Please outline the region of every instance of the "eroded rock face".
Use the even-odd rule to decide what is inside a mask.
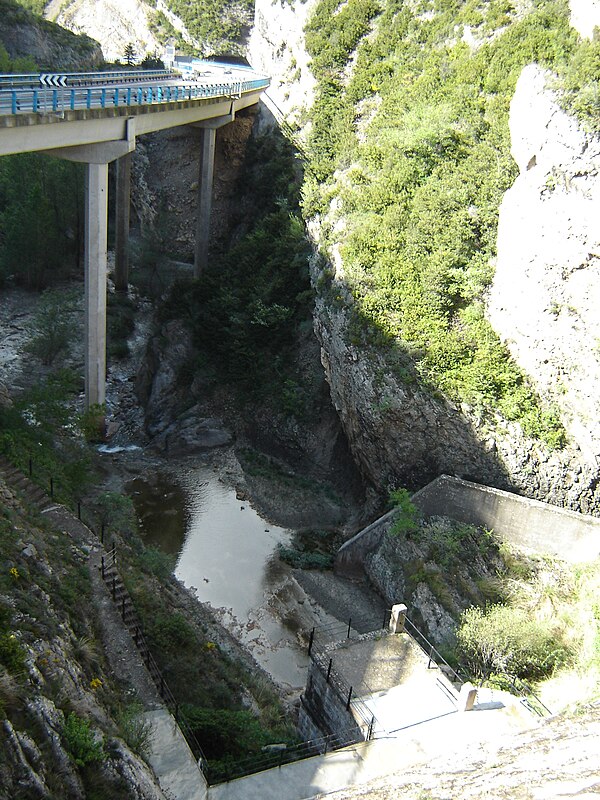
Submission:
[[[586,134],[571,117],[561,110],[547,85],[548,77],[538,66],[530,65],[521,74],[511,106],[512,153],[520,168],[520,175],[505,196],[500,211],[497,266],[488,304],[489,319],[519,364],[534,380],[540,393],[558,407],[570,437],[581,450],[583,463],[592,469],[600,464],[600,430],[596,424],[600,416],[600,231],[597,223],[600,204],[600,139]]]
[[[465,404],[458,406],[432,397],[413,384],[402,383],[390,371],[381,354],[353,345],[346,311],[332,306],[320,297],[315,308],[315,329],[322,346],[322,359],[334,404],[349,442],[352,453],[364,476],[382,495],[398,485],[416,489],[443,473],[511,490],[548,502],[594,514],[600,507],[596,463],[586,461],[579,448],[571,446],[559,451],[551,451],[540,442],[524,436],[517,424],[507,422],[499,417],[484,420]]]
[[[594,27],[600,26],[600,2],[597,0],[569,0],[569,6],[571,13],[570,20],[571,24],[579,33],[583,37],[591,39],[593,35]]]
[[[70,32],[62,30],[57,26],[51,26],[33,15],[28,15],[23,11],[17,15],[4,9],[0,19],[0,40],[6,49],[11,59],[26,57],[33,58],[40,69],[48,69],[70,71],[77,71],[96,68],[103,62],[103,56],[98,42],[86,36],[77,36]]]
[[[100,42],[105,58],[110,61],[117,61],[123,58],[126,45],[133,45],[137,57],[141,59],[148,53],[161,52],[162,49],[149,27],[148,16],[154,12],[151,5],[141,0],[71,0],[65,3],[61,0],[52,0],[44,11],[47,18],[72,31],[86,33]]]
[[[283,117],[289,122],[298,121],[302,110],[310,106],[315,82],[309,67],[309,58],[304,45],[304,27],[317,0],[293,0],[289,3],[285,0],[256,0],[254,25],[248,45],[248,58],[253,67],[271,77],[271,85],[263,97],[263,102],[279,121]]]

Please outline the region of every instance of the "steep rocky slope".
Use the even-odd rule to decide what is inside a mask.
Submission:
[[[546,501],[592,513],[600,509],[597,433],[599,368],[596,276],[598,242],[592,211],[598,193],[597,138],[583,133],[575,121],[560,111],[548,89],[528,79],[534,68],[526,68],[513,104],[511,128],[515,158],[523,172],[501,206],[497,274],[490,293],[489,319],[536,387],[546,408],[555,405],[568,434],[566,447],[553,448],[527,434],[517,420],[511,421],[492,407],[484,411],[478,403],[451,400],[417,377],[406,375],[406,353],[402,346],[369,344],[357,329],[357,316],[351,286],[355,275],[344,260],[348,233],[344,210],[361,165],[345,166],[334,174],[326,189],[328,210],[314,217],[309,227],[316,247],[327,254],[327,264],[316,258],[313,264],[313,284],[317,290],[315,324],[332,399],[350,443],[352,453],[365,477],[383,495],[396,484],[415,488],[443,472],[515,490]],[[306,6],[297,3],[271,12],[258,5],[253,51],[261,54],[261,67],[277,76],[271,95],[291,118],[303,119],[294,84],[283,93],[281,84],[291,79],[286,46],[286,31],[304,66],[303,41],[298,32],[305,20]],[[357,137],[363,143],[379,104],[376,95],[353,108]],[[340,84],[347,87],[357,61],[356,51],[347,58]],[[594,21],[592,6],[574,13],[585,29]],[[382,36],[374,15],[370,37]],[[368,286],[371,279],[366,267],[362,281]],[[469,36],[474,52],[482,44]],[[311,81],[302,84],[305,92],[311,92]],[[535,117],[536,127],[527,124]]]
[[[126,45],[132,44],[138,58],[142,58],[147,54],[159,49],[159,44],[149,25],[149,18],[154,12],[152,5],[142,0],[103,0],[91,3],[84,0],[76,0],[66,3],[61,0],[52,0],[45,9],[45,16],[62,27],[71,31],[86,33],[100,42],[105,58],[110,61],[117,61],[123,58]]]
[[[85,35],[78,35],[32,14],[12,0],[3,0],[0,4],[0,40],[6,49],[11,59],[26,57],[33,58],[41,70],[55,70],[76,71],[96,68],[102,63],[103,57],[98,42]]]
[[[553,77],[533,65],[522,72],[511,106],[511,130],[512,152],[521,173],[504,198],[500,211],[497,264],[488,304],[488,313],[494,327],[506,342],[514,357],[535,381],[541,392],[561,408],[561,417],[573,441],[581,450],[584,461],[593,466],[600,458],[600,431],[595,423],[600,417],[600,314],[600,236],[596,224],[597,208],[600,201],[600,139],[587,133],[560,108],[550,86]]]

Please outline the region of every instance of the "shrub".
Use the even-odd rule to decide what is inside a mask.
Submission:
[[[473,607],[463,612],[460,626],[457,632],[457,642],[473,673],[485,679],[494,673],[506,673],[522,678],[540,679],[547,676],[569,659],[569,650],[552,623],[535,619],[527,610],[503,605],[494,605],[485,610]]]
[[[315,569],[322,570],[331,568],[333,563],[333,558],[331,555],[315,552],[306,552],[293,548],[286,547],[281,543],[278,544],[278,555],[280,559],[294,568],[305,569]]]
[[[75,309],[75,302],[73,297],[61,291],[46,290],[43,294],[31,325],[31,334],[27,346],[28,352],[40,359],[43,365],[50,366],[60,356],[67,356],[77,331],[77,326],[73,316]]]
[[[81,767],[94,762],[101,762],[105,757],[102,739],[98,739],[96,734],[90,727],[89,722],[74,713],[70,713],[65,720],[62,731],[62,736],[67,750],[77,765]]]
[[[118,722],[121,735],[132,751],[141,756],[147,758],[151,750],[154,729],[152,723],[143,717],[143,706],[139,703],[131,703],[122,710],[118,717]]]
[[[395,536],[415,529],[418,518],[418,511],[416,507],[410,500],[410,494],[407,489],[400,488],[390,492],[390,499],[394,505],[396,512],[392,526],[389,533]]]

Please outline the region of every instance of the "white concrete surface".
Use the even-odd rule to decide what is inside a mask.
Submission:
[[[144,712],[144,717],[153,727],[151,751],[148,761],[156,774],[159,784],[168,800],[207,800],[207,784],[180,730],[171,714],[165,708]]]

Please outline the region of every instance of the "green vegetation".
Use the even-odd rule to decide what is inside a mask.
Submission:
[[[80,421],[74,407],[74,401],[81,391],[80,379],[69,370],[63,369],[49,375],[47,379],[23,393],[10,408],[0,408],[0,452],[25,472],[29,470],[29,459],[32,458],[33,478],[48,490],[50,477],[53,478],[57,497],[63,501],[71,501],[73,497],[80,496],[90,476],[90,456],[81,440],[73,437],[73,431],[78,429]]]
[[[401,488],[390,492],[390,499],[395,509],[394,521],[389,532],[392,535],[402,534],[415,529],[418,521],[418,511],[416,507],[412,502],[408,490]]]
[[[263,678],[252,675],[244,666],[227,655],[213,639],[210,628],[204,623],[200,627],[182,605],[178,611],[172,611],[171,575],[165,575],[155,551],[147,551],[135,535],[119,546],[122,569],[125,563],[127,585],[143,625],[144,635],[164,677],[179,704],[181,714],[196,736],[211,766],[224,768],[231,759],[260,752],[261,745],[271,742],[295,742],[294,728],[286,719],[278,698],[273,689]],[[250,693],[254,699],[254,705],[260,711],[250,713],[245,706],[244,698]]]
[[[59,356],[66,356],[69,352],[77,331],[77,326],[73,316],[76,309],[76,299],[74,293],[55,290],[46,290],[41,297],[31,324],[31,332],[29,341],[27,345],[27,351],[39,359],[44,366],[51,366]]]
[[[0,162],[0,238],[2,245],[0,252],[0,287],[9,279],[28,289],[40,290],[69,277],[78,269],[80,257],[83,251],[83,176],[82,165],[37,154],[29,154],[1,157]]]
[[[102,740],[97,738],[88,721],[74,713],[70,713],[65,720],[62,733],[66,748],[77,765],[82,767],[93,762],[103,761],[105,757]]]
[[[183,20],[190,35],[200,42],[203,54],[234,53],[240,51],[244,37],[248,32],[252,22],[253,4],[250,0],[242,0],[238,3],[234,3],[229,0],[167,0],[167,6]],[[159,21],[164,25],[163,20]]]
[[[305,529],[294,532],[289,548],[279,542],[278,549],[279,558],[294,568],[323,570],[332,568],[335,554],[340,544],[339,535],[329,530],[322,530]]]
[[[0,72],[5,73],[31,73],[37,71],[37,66],[33,59],[29,56],[22,57],[11,59],[6,49],[2,43],[0,43]]]
[[[83,70],[96,67],[99,55],[98,43],[84,34],[77,34],[45,19],[40,15],[47,4],[41,0],[0,0],[0,11],[1,27],[11,38],[12,44],[20,55],[11,61],[7,70],[3,65],[1,71],[30,73],[47,70]],[[18,28],[22,26],[30,27],[38,41],[44,41],[44,46],[39,48],[39,63],[36,64],[29,53],[21,49],[26,40]],[[1,62],[6,51],[1,46],[0,53]]]
[[[463,612],[461,625],[457,634],[458,646],[462,655],[466,659],[472,673],[485,680],[495,673],[512,675],[520,678],[539,679],[547,676],[568,661],[569,652],[556,629],[556,624],[551,620],[539,620],[532,617],[525,609],[502,605],[494,605],[484,610],[474,607]]]
[[[510,99],[522,67],[531,62],[556,69],[570,67],[565,78],[572,104],[581,103],[593,116],[597,94],[597,43],[578,47],[576,33],[569,27],[567,6],[562,0],[537,2],[518,15],[510,3],[477,3],[473,0],[426,0],[410,5],[393,0],[379,4],[371,0],[321,0],[305,31],[318,86],[312,114],[304,204],[305,215],[324,214],[324,245],[336,242],[334,223],[339,216],[347,222],[341,249],[348,297],[324,272],[319,290],[330,291],[330,302],[346,309],[352,343],[387,353],[389,368],[401,381],[416,382],[434,394],[466,402],[483,412],[498,409],[507,420],[519,420],[525,432],[559,448],[565,443],[564,431],[553,408],[545,408],[484,317],[484,295],[492,277],[499,204],[517,173],[509,151],[508,112]],[[472,49],[462,39],[467,25],[478,46]],[[329,206],[333,196],[337,200],[335,212]]]
[[[497,680],[497,674],[507,674],[536,681],[551,678],[557,680],[572,693],[581,695],[581,700],[600,697],[600,561],[575,566],[539,558],[521,562],[517,569],[515,557],[503,547],[506,571],[499,576],[503,586],[503,605],[495,603],[485,608],[470,608],[463,614],[457,634],[459,648],[474,673],[484,679]]]
[[[168,302],[161,309],[163,319],[176,318],[184,321],[192,332],[197,355],[187,370],[190,379],[200,371],[242,390],[245,396],[272,398],[290,413],[302,416],[304,388],[295,366],[295,353],[298,334],[303,322],[311,317],[312,297],[308,273],[309,248],[298,206],[298,185],[293,152],[287,142],[274,134],[268,134],[249,145],[245,170],[240,178],[240,224],[246,232],[228,251],[216,256],[198,281],[174,283]]]

